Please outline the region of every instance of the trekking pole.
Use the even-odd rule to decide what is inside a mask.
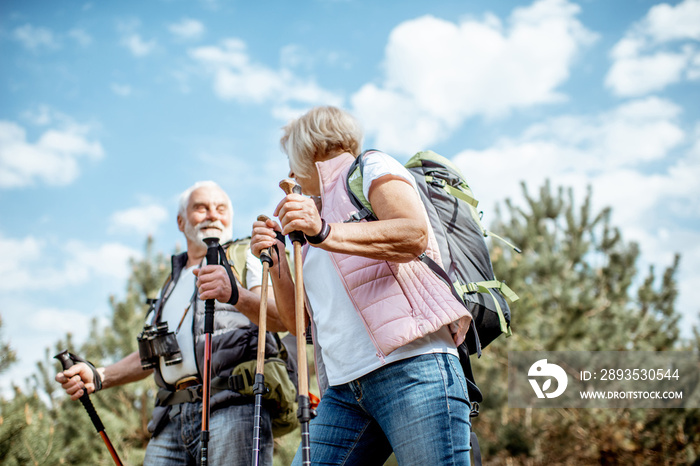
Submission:
[[[90,399],[86,388],[83,388],[84,392],[82,396],[79,398],[90,418],[96,430],[102,438],[116,465],[123,466],[123,465],[106,432],[104,426],[95,409]],[[75,365],[68,351],[64,350],[53,357],[60,361],[63,367],[64,371]]]
[[[208,466],[208,459],[209,426],[210,408],[210,392],[211,370],[212,342],[212,338],[214,323],[214,313],[215,299],[207,299],[205,302],[205,310],[204,333],[205,339],[204,360],[202,400],[203,405],[202,410],[201,451],[201,466]],[[219,239],[215,237],[203,238],[208,248],[206,253],[207,265],[214,265],[218,264],[218,251]],[[237,286],[234,282],[231,286]]]
[[[296,331],[298,378],[298,417],[300,421],[301,431],[302,465],[311,465],[310,452],[309,423],[311,416],[311,411],[308,393],[308,376],[307,371],[305,323],[304,304],[303,272],[302,265],[301,248],[305,241],[303,233],[298,231],[288,234],[294,246],[295,278],[295,309]],[[288,194],[295,193],[301,194],[301,188],[292,179],[284,179],[278,185]]]
[[[260,461],[261,425],[262,421],[261,417],[262,401],[262,397],[268,391],[265,385],[264,366],[266,335],[266,323],[269,267],[272,266],[272,258],[270,254],[270,247],[261,251],[260,258],[263,267],[262,274],[261,299],[260,301],[258,341],[255,379],[253,389],[255,397],[252,466],[258,466]],[[269,218],[263,215],[259,215],[256,220],[265,222]]]

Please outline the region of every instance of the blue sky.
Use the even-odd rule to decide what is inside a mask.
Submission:
[[[108,295],[123,297],[129,256],[141,256],[147,235],[155,235],[157,250],[168,254],[184,243],[175,223],[177,194],[197,180],[214,179],[234,200],[234,236],[245,236],[258,213],[270,214],[282,194],[276,184],[289,170],[278,145],[281,125],[316,104],[334,104],[352,111],[366,127],[365,147],[381,148],[404,162],[416,150],[430,148],[451,158],[462,168],[486,213],[487,225],[495,204],[509,197],[521,201],[520,180],[534,192],[547,177],[557,186],[573,187],[579,202],[592,185],[595,208],[613,206],[613,224],[622,228],[625,239],[640,242],[643,265],[670,266],[674,252],[682,253],[678,309],[683,313],[684,335],[698,322],[700,295],[700,21],[700,0],[672,1],[541,0],[532,2],[490,1],[392,1],[338,0],[245,2],[164,0],[111,2],[6,0],[0,4],[0,310],[4,322],[3,333],[22,359],[3,380],[21,384],[45,350],[70,329],[79,342],[87,338],[89,318],[109,316]]]

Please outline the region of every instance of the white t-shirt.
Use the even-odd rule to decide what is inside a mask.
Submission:
[[[424,354],[435,353],[451,353],[457,356],[457,351],[450,334],[446,327],[395,350],[382,361],[363,320],[355,308],[333,264],[329,253],[319,248],[310,247],[307,252],[303,267],[306,292],[312,309],[317,332],[316,336],[326,368],[328,378],[330,385],[338,385],[352,381],[388,363]],[[363,176],[363,189],[366,199],[373,181],[382,176],[390,174],[400,176],[412,185],[418,194],[414,178],[400,163],[386,154],[376,152],[366,155]]]
[[[173,384],[185,377],[196,375],[197,371],[192,331],[194,305],[190,307],[195,291],[196,276],[192,272],[198,265],[182,270],[180,276],[164,306],[161,321],[168,322],[168,331],[177,332],[176,336],[181,352],[182,362],[168,366],[164,362],[164,358],[160,358],[160,367],[163,378],[168,384]],[[262,285],[262,266],[260,260],[248,249],[246,253],[246,282],[248,289]],[[177,330],[180,320],[188,307],[189,307],[178,333]]]

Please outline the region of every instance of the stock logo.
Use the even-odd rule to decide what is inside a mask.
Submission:
[[[536,379],[532,378],[528,379],[538,398],[555,398],[561,395],[567,387],[568,379],[565,371],[559,365],[548,363],[546,359],[542,359],[535,362],[530,368],[528,372],[528,377],[547,377],[541,387]],[[556,390],[550,391],[553,379],[556,379],[557,383]]]

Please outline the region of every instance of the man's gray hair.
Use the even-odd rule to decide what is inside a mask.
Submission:
[[[223,192],[227,200],[229,210],[231,214],[231,218],[230,221],[232,221],[234,213],[231,200],[227,193],[215,182],[210,180],[198,181],[180,194],[179,203],[178,215],[186,219],[187,208],[192,192],[201,187],[212,187],[217,188]]]

